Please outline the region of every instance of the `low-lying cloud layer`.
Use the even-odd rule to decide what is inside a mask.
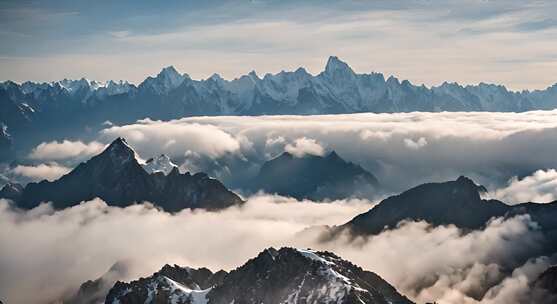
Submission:
[[[194,117],[165,122],[161,121],[143,120],[126,126],[113,126],[100,132],[99,141],[106,143],[118,136],[124,136],[144,159],[164,152],[180,163],[185,163],[184,169],[204,171],[222,180],[231,187],[242,187],[242,182],[253,176],[263,162],[283,152],[320,154],[335,149],[341,157],[360,164],[378,177],[382,185],[390,192],[398,192],[424,182],[447,180],[462,175],[468,175],[484,185],[498,188],[515,176],[527,176],[540,169],[557,168],[557,111],[536,111],[523,113],[432,113],[358,114],[302,116],[216,117]]]
[[[374,271],[392,283],[404,293],[420,302],[436,300],[440,303],[509,303],[529,294],[528,284],[551,262],[546,258],[532,259],[522,266],[521,261],[539,245],[542,236],[528,216],[520,216],[506,220],[494,218],[484,230],[466,233],[452,226],[434,228],[423,222],[403,222],[398,228],[367,239],[350,240],[345,234],[331,242],[320,242],[319,237],[324,228],[306,229],[313,226],[341,224],[370,208],[373,204],[368,201],[339,201],[328,204],[308,201],[300,202],[277,196],[258,195],[250,198],[244,207],[234,207],[218,212],[192,211],[188,210],[172,215],[145,205],[137,205],[125,208],[108,207],[103,201],[95,200],[56,213],[44,204],[28,212],[12,210],[6,201],[0,201],[0,241],[2,248],[0,259],[0,293],[8,303],[44,303],[68,294],[86,280],[100,276],[116,261],[132,259],[139,260],[124,280],[150,274],[167,262],[187,266],[206,266],[214,270],[235,268],[268,246],[292,246],[331,250],[365,268]]]
[[[539,170],[535,172],[530,176],[522,178],[513,177],[506,186],[496,190],[492,193],[494,197],[511,204],[518,203],[528,202],[549,203],[557,200],[557,172],[554,168],[549,170]]]

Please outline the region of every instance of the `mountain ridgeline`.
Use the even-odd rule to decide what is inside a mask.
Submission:
[[[286,152],[262,165],[259,173],[254,180],[252,187],[256,190],[263,190],[268,193],[274,193],[285,196],[289,196],[299,199],[323,200],[328,199],[344,199],[353,197],[362,198],[368,198],[377,192],[379,183],[376,177],[358,165],[346,161],[333,151],[324,156],[306,154],[302,156],[296,156]]]
[[[116,138],[102,153],[79,165],[69,173],[52,182],[44,180],[38,183],[30,183],[23,187],[12,184],[6,185],[0,192],[6,198],[14,200],[18,207],[26,209],[34,208],[42,202],[52,202],[54,208],[59,209],[73,206],[81,202],[98,198],[103,199],[108,205],[124,207],[137,202],[148,201],[168,212],[176,212],[186,208],[200,208],[212,210],[220,209],[244,203],[241,199],[217,180],[209,177],[203,173],[197,173],[192,176],[189,172],[182,175],[174,165],[167,175],[162,171],[152,169],[153,173],[147,172],[137,160],[135,152],[126,142],[123,138]],[[168,161],[164,155],[158,158]],[[168,163],[163,167],[169,169]],[[151,165],[152,161],[145,165]]]
[[[158,272],[149,277],[126,283],[118,281],[108,293],[105,304],[138,304],[143,303],[166,304],[174,303],[189,304],[209,303],[214,304],[226,304],[233,303],[244,304],[315,303],[330,303],[347,304],[358,303],[381,304],[411,304],[412,302],[402,295],[392,286],[373,272],[366,271],[332,253],[290,248],[268,248],[240,267],[228,273],[221,271],[214,273],[205,268],[197,269],[166,265]]]
[[[403,220],[419,221],[423,220],[435,226],[444,225],[454,225],[467,231],[484,228],[490,219],[498,217],[510,217],[518,215],[529,215],[532,221],[537,223],[544,237],[543,247],[540,253],[551,254],[557,252],[557,201],[549,203],[525,203],[514,205],[508,205],[500,201],[491,199],[482,199],[481,195],[487,190],[483,187],[474,183],[471,179],[461,176],[457,180],[440,183],[430,183],[419,185],[400,194],[392,196],[382,201],[367,212],[357,216],[347,223],[337,228],[341,230],[346,228],[358,235],[371,235],[378,234],[386,229],[394,229]]]
[[[435,87],[416,86],[406,80],[400,81],[392,76],[386,79],[381,73],[357,74],[347,64],[333,55],[328,60],[324,71],[314,76],[302,68],[292,72],[281,72],[277,74],[267,74],[261,78],[253,72],[233,80],[225,80],[216,74],[204,80],[193,80],[186,74],[180,74],[172,67],[165,68],[155,77],[149,77],[137,86],[126,82],[113,82],[101,83],[84,79],[76,80],[64,80],[51,83],[39,83],[27,82],[20,84],[10,81],[0,82],[0,128],[0,160],[12,158],[15,151],[52,139],[54,134],[59,138],[82,136],[107,121],[120,124],[129,123],[146,117],[165,120],[196,115],[251,115],[274,114],[324,114],[365,112],[456,111],[480,111],[517,112],[538,109],[557,109],[557,84],[544,90],[513,92],[500,85],[485,84],[462,86],[456,83],[445,83]]]

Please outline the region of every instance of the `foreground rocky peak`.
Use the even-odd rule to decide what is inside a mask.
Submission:
[[[365,271],[349,262],[329,252],[321,252],[289,248],[274,249],[268,248],[242,266],[228,273],[222,272],[212,273],[206,269],[194,269],[168,265],[152,276],[128,283],[117,282],[107,296],[106,303],[134,304],[139,303],[227,303],[257,304],[300,303],[363,303],[386,304],[408,304],[412,302],[397,292],[395,288],[372,272]]]

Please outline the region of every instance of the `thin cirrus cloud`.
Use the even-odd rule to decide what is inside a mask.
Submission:
[[[195,78],[205,78],[216,72],[230,79],[253,69],[263,73],[303,67],[314,73],[319,72],[327,55],[338,55],[351,63],[357,72],[378,71],[408,79],[417,84],[436,85],[446,80],[464,83],[492,82],[505,84],[516,90],[548,87],[556,81],[553,77],[556,62],[552,52],[556,47],[554,13],[557,9],[553,2],[539,2],[534,5],[518,1],[495,2],[489,1],[394,1],[311,3],[266,1],[235,3],[217,1],[211,4],[169,3],[162,7],[144,2],[82,5],[70,3],[64,6],[53,5],[36,8],[14,2],[0,10],[1,24],[6,30],[0,33],[1,40],[10,42],[0,47],[1,65],[0,79],[25,80],[53,80],[85,77],[98,80],[125,79],[138,83],[164,66],[174,65]],[[35,15],[43,16],[41,25],[35,24]],[[154,7],[163,18],[151,13]],[[21,18],[13,18],[14,12],[20,12]],[[542,20],[535,22],[524,22],[524,20]]]
[[[23,211],[10,208],[7,202],[0,200],[0,243],[4,244],[0,262],[0,292],[8,303],[36,303],[55,302],[77,290],[81,282],[101,276],[113,263],[132,259],[137,261],[126,277],[117,279],[128,280],[151,274],[167,262],[194,267],[206,266],[213,270],[235,268],[267,247],[290,246],[332,251],[366,269],[374,271],[393,284],[403,293],[421,303],[437,300],[453,303],[519,303],[518,299],[529,297],[532,292],[528,286],[551,262],[550,258],[531,256],[543,239],[529,217],[524,215],[508,219],[493,219],[484,229],[466,233],[453,226],[432,227],[424,222],[402,222],[397,228],[367,239],[354,238],[343,234],[333,241],[324,242],[319,238],[324,229],[317,226],[341,224],[370,208],[374,203],[365,200],[337,201],[327,204],[308,201],[301,202],[279,196],[257,195],[249,198],[243,207],[234,207],[218,212],[184,210],[176,214],[165,213],[148,205],[136,205],[124,208],[110,207],[98,199],[56,212],[47,205],[42,205],[30,211]],[[511,274],[505,269],[515,269]],[[482,284],[471,284],[480,280]]]

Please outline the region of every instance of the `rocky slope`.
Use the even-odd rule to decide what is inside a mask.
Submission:
[[[395,288],[375,274],[350,263],[329,252],[319,252],[289,248],[274,249],[269,248],[230,273],[218,272],[214,274],[206,269],[195,269],[166,266],[152,276],[128,283],[117,282],[110,291],[105,303],[133,304],[138,303],[154,303],[158,304],[175,303],[190,304],[209,303],[213,304],[224,303],[252,304],[267,303],[340,303],[407,304],[413,303],[397,292]]]
[[[176,166],[166,175],[162,172],[156,172],[149,174],[138,162],[134,151],[123,138],[117,138],[103,152],[86,162],[82,163],[69,173],[54,181],[42,181],[38,183],[30,183],[16,195],[9,189],[3,189],[1,193],[9,193],[11,199],[15,200],[18,206],[25,209],[33,208],[42,202],[52,202],[54,207],[58,209],[66,208],[97,197],[101,198],[110,205],[123,207],[138,202],[149,201],[167,211],[174,212],[187,208],[220,209],[243,203],[241,199],[217,180],[209,177],[203,173],[198,173],[193,175],[189,173],[181,174]]]
[[[338,229],[349,229],[358,235],[377,234],[386,229],[394,229],[401,220],[412,220],[416,221],[423,220],[435,226],[452,224],[466,230],[483,228],[492,217],[508,217],[520,214],[528,214],[534,222],[538,224],[546,239],[544,253],[551,254],[557,251],[557,206],[557,202],[540,204],[536,203],[526,203],[515,205],[508,205],[500,201],[482,199],[481,195],[486,189],[482,186],[476,185],[471,179],[461,176],[457,180],[440,183],[430,183],[417,186],[398,195],[392,196],[382,201],[367,212],[359,215]]]

